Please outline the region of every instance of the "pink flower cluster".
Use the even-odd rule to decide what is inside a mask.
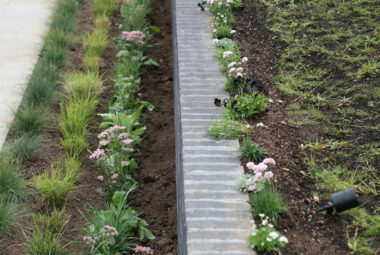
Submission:
[[[136,45],[142,45],[144,44],[144,40],[146,36],[144,32],[140,31],[130,31],[132,32],[123,31],[122,34],[122,38],[123,38],[128,41],[134,41]]]
[[[103,236],[118,236],[119,234],[116,228],[108,225],[105,225],[100,231]]]
[[[232,55],[234,53],[231,51],[226,51],[224,52],[223,53],[223,58],[225,59]]]
[[[84,236],[83,239],[83,241],[85,241],[87,245],[94,244],[95,243],[97,238],[93,239],[92,236]]]
[[[95,159],[93,158],[98,159],[103,155],[104,155],[104,152],[106,152],[102,149],[98,149],[100,148],[97,149],[92,153],[93,154],[88,157],[91,159]]]
[[[152,255],[154,254],[154,250],[149,247],[140,246],[136,246],[134,249],[135,254],[141,253],[144,254],[148,255]]]
[[[248,190],[249,191],[254,191],[256,188],[256,184],[263,181],[269,181],[272,177],[273,179],[273,172],[271,171],[267,171],[269,167],[273,166],[276,164],[274,159],[270,158],[267,158],[257,165],[253,162],[249,162],[246,164],[247,168],[253,171],[254,175],[254,177],[247,180]]]
[[[112,134],[113,132],[125,129],[127,127],[121,126],[116,125],[109,128],[110,129],[105,130],[98,135],[98,137],[99,139],[108,137],[108,138],[113,135]]]
[[[242,63],[246,63],[248,60],[248,58],[247,57],[243,57],[241,61],[242,62],[237,63],[235,62],[231,62],[228,66],[229,71],[228,72],[228,77],[229,75],[232,79],[233,78],[243,77],[244,68],[240,65],[242,65]]]

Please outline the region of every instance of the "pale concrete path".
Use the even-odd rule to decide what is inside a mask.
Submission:
[[[225,82],[219,70],[212,43],[211,29],[208,27],[211,23],[211,15],[207,12],[201,12],[197,6],[198,0],[175,0],[175,16],[176,26],[178,66],[179,115],[181,119],[180,128],[182,148],[180,159],[182,163],[184,207],[183,227],[186,237],[186,252],[190,255],[212,255],[216,254],[235,255],[251,255],[256,253],[249,248],[247,240],[250,230],[251,213],[247,194],[237,191],[237,180],[245,173],[240,163],[238,151],[239,145],[237,140],[229,140],[217,141],[206,135],[206,127],[212,120],[222,118],[222,108],[214,106],[214,97],[225,98],[227,95],[224,89]]]
[[[42,46],[43,34],[47,31],[49,18],[52,13],[55,0],[0,0],[0,148],[2,147],[8,132],[9,126],[12,121],[14,116],[13,112],[16,111],[21,101],[23,93],[27,85],[28,77],[31,73],[37,61]]]

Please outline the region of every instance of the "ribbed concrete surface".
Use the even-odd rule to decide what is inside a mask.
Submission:
[[[52,12],[52,7],[54,4],[54,0],[0,0],[0,97],[0,148],[1,148],[7,135],[9,126],[13,119],[13,111],[17,110],[27,83],[27,79],[38,59],[42,44],[42,38],[47,28],[47,23]]]
[[[178,64],[182,134],[182,155],[184,183],[184,195],[187,247],[187,253],[191,255],[204,255],[221,254],[236,255],[255,254],[248,246],[247,237],[250,232],[250,225],[251,215],[247,195],[236,190],[236,182],[243,174],[243,169],[240,165],[239,156],[237,152],[239,145],[237,140],[216,141],[210,137],[206,136],[206,126],[213,120],[222,117],[222,109],[214,106],[213,102],[215,97],[223,98],[227,96],[223,89],[225,84],[215,57],[210,27],[211,21],[211,15],[206,12],[201,12],[197,7],[197,0],[176,0],[176,20],[178,52]]]

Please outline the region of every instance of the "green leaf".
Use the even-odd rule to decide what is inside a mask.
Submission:
[[[154,32],[159,33],[161,32],[160,28],[156,26],[149,26],[149,29]]]
[[[160,66],[158,63],[151,58],[150,59],[142,64],[146,65],[150,65],[158,67]]]

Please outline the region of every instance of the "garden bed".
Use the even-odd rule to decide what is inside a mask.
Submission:
[[[157,1],[152,1],[155,18],[163,16],[163,19],[151,20],[153,24],[161,29],[149,43],[155,45],[147,55],[160,62],[161,67],[148,67],[149,72],[141,77],[143,99],[151,103],[156,107],[154,112],[144,111],[144,119],[147,129],[142,146],[135,155],[138,166],[136,178],[140,187],[128,198],[128,202],[134,210],[141,213],[140,218],[147,220],[157,238],[147,244],[157,249],[156,254],[161,254],[171,252],[176,253],[176,218],[174,144],[174,132],[172,82],[172,71],[171,60],[171,33],[170,2],[166,0],[167,9],[161,9],[162,4]],[[58,83],[57,90],[59,94],[45,110],[49,117],[51,123],[43,131],[41,135],[43,142],[39,147],[37,155],[22,160],[22,174],[28,183],[29,199],[22,205],[27,215],[20,220],[19,227],[14,227],[12,235],[8,236],[4,235],[3,242],[8,245],[1,248],[4,254],[26,254],[23,246],[26,242],[25,235],[29,236],[33,229],[29,215],[43,213],[47,208],[33,182],[33,177],[41,174],[52,166],[61,155],[65,155],[65,150],[60,146],[62,137],[61,132],[57,126],[57,121],[61,113],[60,98],[64,93],[62,84]],[[105,187],[103,183],[98,180],[99,172],[99,167],[94,160],[88,158],[90,154],[86,151],[81,166],[80,178],[76,183],[76,187],[66,200],[65,213],[71,216],[66,231],[62,238],[63,245],[68,244],[65,250],[72,254],[83,254],[89,250],[82,240],[85,234],[83,230],[88,224],[84,216],[88,217],[88,208],[93,207],[102,211],[106,206],[106,199],[103,191]],[[104,90],[100,95],[96,113],[108,113],[108,103],[116,91],[112,79],[114,64],[117,52],[113,38],[121,34],[119,25],[124,22],[118,7],[113,13],[109,30],[109,40],[101,60],[98,73],[102,75]],[[81,37],[94,28],[93,19],[92,1],[82,1],[81,6],[77,12],[76,41],[67,48],[66,64],[62,67],[61,72],[79,71],[86,72],[85,68],[82,64],[84,53]],[[99,143],[97,136],[99,132],[99,125],[102,121],[101,116],[95,116],[88,127],[88,151],[95,151]],[[7,142],[11,143],[16,137],[12,131],[8,136]],[[160,188],[166,192],[156,192]],[[163,44],[163,48],[154,44]]]

